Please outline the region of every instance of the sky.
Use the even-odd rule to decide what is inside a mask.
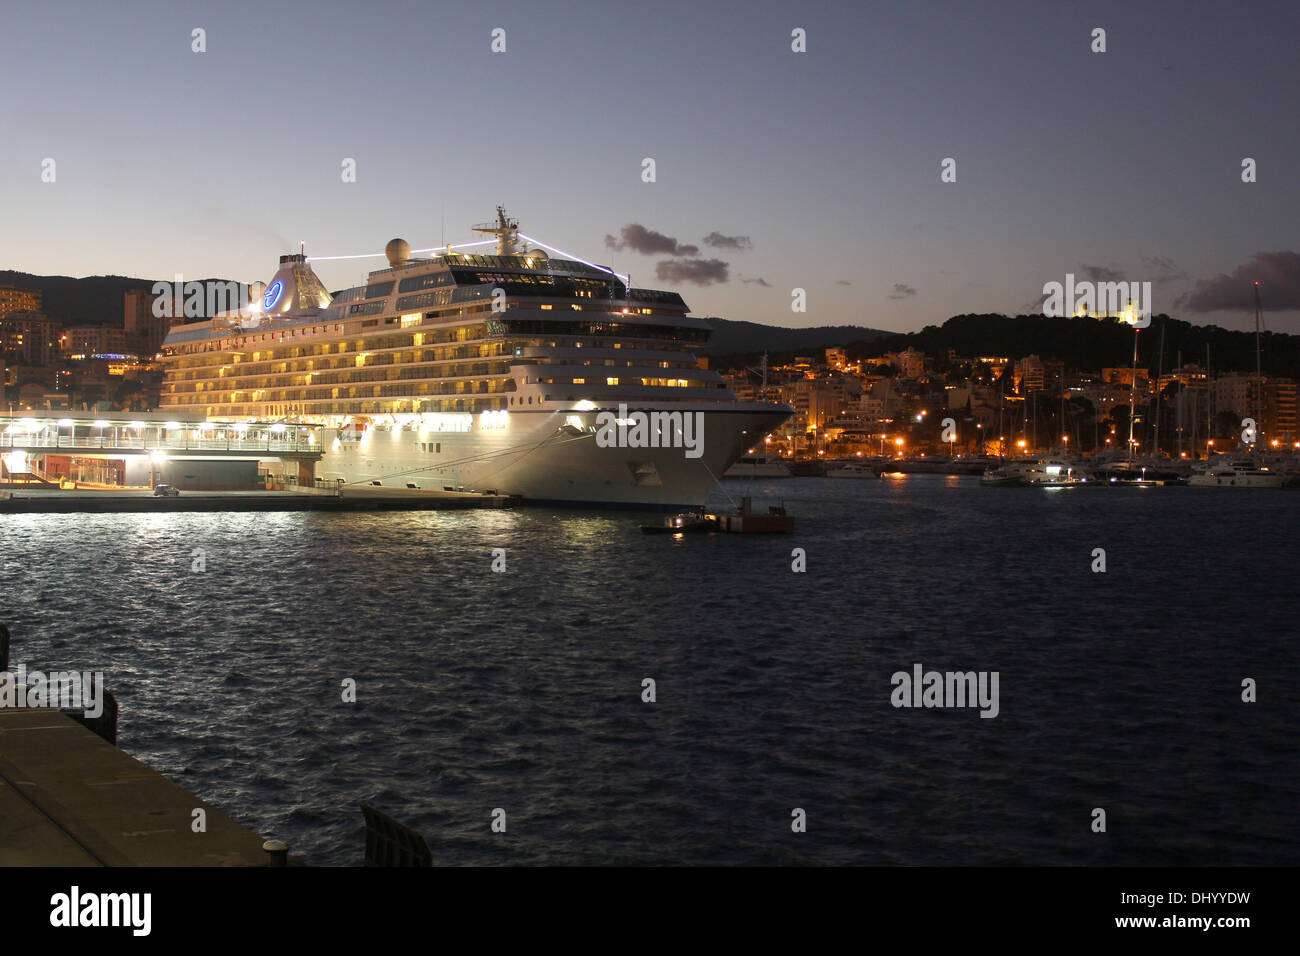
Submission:
[[[377,254],[397,235],[417,249],[482,238],[469,230],[503,204],[528,236],[631,275],[634,286],[679,290],[696,314],[790,326],[849,324],[909,332],[962,312],[1036,312],[1046,283],[1093,278],[1152,282],[1152,309],[1195,322],[1253,328],[1250,282],[1260,278],[1267,328],[1300,334],[1300,72],[1294,63],[1300,3],[783,2],[384,2],[94,2],[0,6],[0,267],[41,274],[269,280],[279,257],[305,241],[309,257]],[[334,290],[360,282],[383,258],[317,261],[317,274]],[[955,159],[955,182],[941,181],[943,160]],[[1255,160],[1255,182],[1241,181],[1245,158]],[[803,289],[807,311],[793,312],[794,289]],[[1105,52],[1093,52],[1095,28],[1105,29]],[[793,30],[804,30],[806,52],[794,52]],[[492,51],[495,29],[504,30],[505,52]],[[654,182],[643,181],[645,158],[654,159]]]

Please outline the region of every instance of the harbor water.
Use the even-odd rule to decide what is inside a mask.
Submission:
[[[916,475],[875,480],[789,479],[724,482],[710,500],[711,510],[749,493],[758,506],[781,498],[797,522],[794,535],[642,536],[639,513],[525,508],[466,512],[8,515],[0,526],[0,617],[14,633],[14,666],[103,671],[120,704],[119,743],[127,752],[312,864],[359,865],[365,840],[358,804],[371,804],[423,832],[438,864],[920,864],[1193,865],[1300,864],[1300,764],[1295,755],[1292,701],[1300,678],[1294,591],[1300,492],[1175,488],[980,488],[977,478]],[[896,708],[892,674],[925,670],[999,673],[997,717],[981,718],[979,708]],[[1256,682],[1258,701],[1242,701],[1245,680]],[[806,832],[791,831],[796,808],[806,813]],[[1105,809],[1106,832],[1094,832],[1095,809]],[[504,809],[505,833],[492,830],[495,809]]]

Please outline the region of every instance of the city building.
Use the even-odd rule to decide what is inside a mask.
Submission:
[[[0,320],[13,313],[41,313],[43,309],[43,293],[39,290],[23,289],[11,286],[0,286]]]
[[[59,338],[62,328],[61,323],[37,312],[11,312],[0,316],[0,351],[18,360],[15,364],[42,366],[54,361],[59,356]]]
[[[1014,368],[1014,382],[1017,393],[1023,394],[1032,391],[1042,391],[1045,387],[1045,366],[1043,360],[1037,355],[1031,354],[1016,361]]]
[[[185,322],[182,302],[165,309],[154,309],[157,298],[152,292],[141,289],[124,292],[124,330],[126,337],[127,350],[143,356],[153,356],[161,350],[162,344],[173,325]],[[155,311],[163,312],[163,315],[155,315]]]
[[[98,356],[123,356],[127,350],[127,334],[123,329],[95,326],[75,326],[64,329],[61,339],[61,352],[69,358],[88,358]]]

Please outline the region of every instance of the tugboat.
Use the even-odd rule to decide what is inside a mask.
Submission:
[[[716,516],[716,520],[722,531],[734,533],[792,533],[794,529],[794,517],[787,515],[784,504],[769,506],[767,515],[753,513],[751,497],[742,497],[740,506],[733,513]]]
[[[697,512],[683,512],[666,516],[662,524],[654,525],[641,525],[641,532],[649,534],[657,534],[713,533],[720,530],[718,522],[713,516],[705,514],[702,508]]]

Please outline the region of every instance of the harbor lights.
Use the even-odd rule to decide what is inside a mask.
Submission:
[[[897,455],[900,459],[902,456],[903,449],[904,443],[904,439],[901,437],[895,439],[895,444],[897,448]]]

